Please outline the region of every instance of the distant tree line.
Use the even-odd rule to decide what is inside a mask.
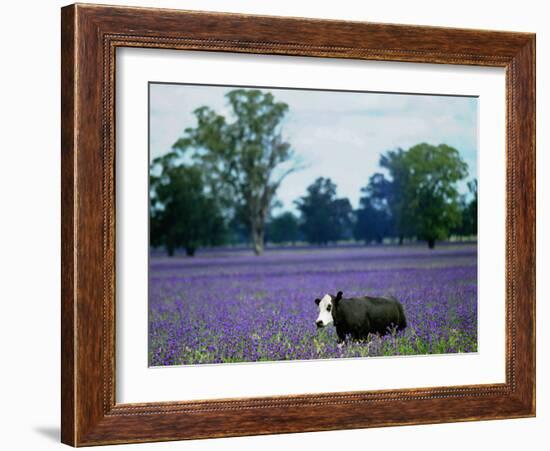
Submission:
[[[206,106],[194,110],[198,126],[186,129],[168,153],[152,161],[150,173],[150,245],[164,247],[170,256],[179,248],[184,248],[191,257],[199,247],[249,243],[257,255],[263,253],[265,242],[294,244],[300,242],[324,245],[344,240],[354,240],[369,243],[393,239],[402,244],[404,239],[426,240],[431,249],[437,240],[447,239],[450,235],[467,236],[477,235],[477,180],[469,183],[470,197],[460,196],[456,184],[468,176],[467,166],[456,149],[444,144],[437,146],[421,143],[407,150],[400,149],[384,152],[379,161],[382,172],[373,174],[362,189],[359,208],[354,210],[348,198],[338,198],[337,187],[330,178],[320,177],[307,187],[305,195],[294,201],[298,215],[288,211],[275,216],[271,213],[277,205],[276,193],[283,180],[291,173],[301,168],[290,145],[282,136],[281,123],[288,110],[288,105],[275,100],[272,94],[256,90],[237,89],[226,94],[232,112],[230,120]]]

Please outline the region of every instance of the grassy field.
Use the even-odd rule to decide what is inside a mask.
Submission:
[[[477,249],[475,244],[441,246],[433,251],[422,247],[371,247],[283,250],[272,250],[257,258],[244,251],[199,253],[193,258],[178,258],[152,257],[150,262],[149,325],[149,365],[154,366],[213,363],[316,359],[468,352],[477,352]],[[340,289],[346,297],[365,295],[393,295],[404,304],[409,326],[403,331],[381,337],[373,335],[367,340],[338,347],[334,327],[317,330],[315,323],[318,312],[314,299],[328,293],[335,294]]]

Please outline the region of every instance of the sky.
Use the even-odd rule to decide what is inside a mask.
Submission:
[[[398,148],[407,149],[423,141],[435,145],[445,143],[457,149],[469,168],[469,177],[458,185],[460,192],[467,193],[466,181],[477,177],[478,124],[478,102],[476,97],[466,97],[408,94],[261,88],[272,93],[277,101],[286,102],[290,108],[282,123],[282,135],[291,145],[303,169],[288,176],[278,190],[277,197],[281,205],[274,213],[286,210],[297,212],[293,201],[306,194],[306,188],[319,177],[330,177],[337,186],[337,197],[347,197],[354,208],[358,207],[361,188],[367,185],[369,177],[376,172],[381,172],[378,164],[381,153]],[[193,111],[204,104],[230,119],[231,110],[224,96],[235,87],[150,83],[150,158],[153,159],[170,151],[173,144],[182,135],[185,128],[197,126]]]

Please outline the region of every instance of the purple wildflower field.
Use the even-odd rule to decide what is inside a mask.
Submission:
[[[477,352],[477,246],[471,244],[442,246],[434,250],[417,247],[371,247],[281,250],[269,250],[259,258],[243,251],[203,252],[192,258],[151,257],[149,283],[149,365],[155,366],[215,363],[318,359],[470,352]],[[345,297],[368,295],[384,296],[393,295],[403,303],[409,325],[405,330],[384,336],[372,335],[364,342],[349,342],[339,348],[334,327],[318,330],[314,324],[319,311],[313,299],[342,290]]]

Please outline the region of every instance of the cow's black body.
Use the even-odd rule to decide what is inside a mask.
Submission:
[[[340,293],[335,297],[333,297],[333,305],[332,314],[339,341],[345,340],[347,336],[357,340],[367,338],[369,333],[375,333],[383,335],[391,331],[392,327],[399,331],[407,327],[407,323],[403,307],[397,299],[393,298],[371,297],[367,296],[363,297],[342,299]]]

